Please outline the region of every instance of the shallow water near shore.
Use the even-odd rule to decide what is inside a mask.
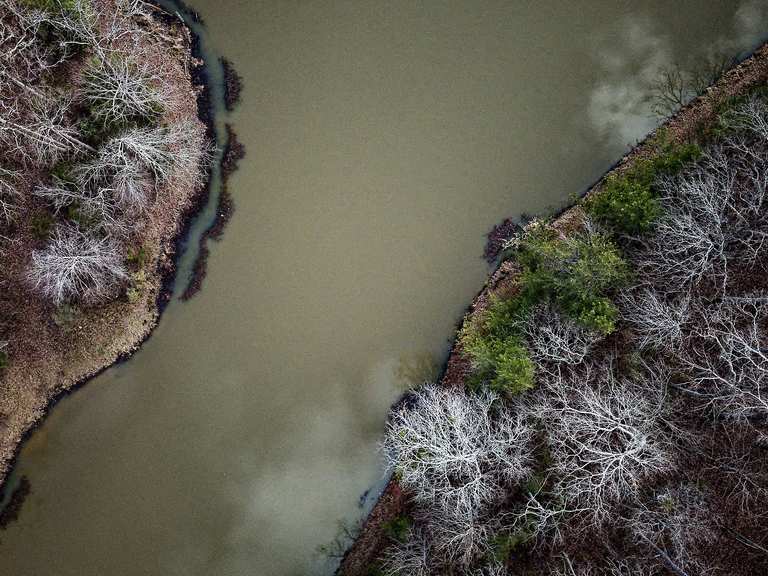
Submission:
[[[0,534],[0,573],[18,576],[241,575],[287,576],[331,573],[335,564],[315,551],[335,538],[338,522],[361,518],[361,495],[381,482],[383,472],[376,450],[389,405],[409,382],[426,377],[445,357],[455,324],[489,271],[482,258],[484,234],[503,217],[561,206],[591,183],[654,124],[643,98],[662,67],[699,60],[714,48],[733,53],[751,48],[768,28],[760,2],[578,2],[518,2],[228,1],[196,0],[189,3],[202,14],[211,51],[229,58],[244,78],[243,102],[231,119],[248,154],[229,184],[238,208],[222,242],[213,245],[203,292],[187,303],[172,302],[151,339],[129,362],[112,368],[56,407],[23,448],[13,476],[28,475],[33,488],[17,522]],[[181,268],[187,271],[194,253],[189,253]]]

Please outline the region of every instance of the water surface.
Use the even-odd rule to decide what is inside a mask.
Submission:
[[[489,272],[481,257],[485,232],[502,217],[560,206],[601,174],[629,144],[654,125],[642,98],[662,67],[703,58],[712,48],[739,51],[755,43],[765,27],[759,3],[703,1],[594,2],[193,0],[208,25],[210,46],[233,61],[246,82],[241,108],[231,117],[249,154],[230,184],[238,209],[222,243],[214,246],[204,290],[188,304],[172,303],[153,337],[132,360],[109,371],[57,406],[23,449],[15,475],[28,474],[34,488],[18,523],[0,535],[0,573],[18,576],[296,575],[328,572],[333,566],[318,559],[313,550],[335,537],[337,521],[359,517],[358,498],[383,477],[375,450],[388,407],[402,388],[402,377],[443,361],[455,324]]]

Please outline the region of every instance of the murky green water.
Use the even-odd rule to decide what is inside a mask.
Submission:
[[[313,554],[316,547],[334,538],[337,520],[358,518],[360,494],[382,479],[375,448],[388,407],[401,387],[400,377],[443,359],[456,322],[488,272],[481,256],[485,232],[502,217],[562,204],[602,173],[627,145],[653,126],[641,99],[662,66],[699,59],[714,46],[733,52],[751,46],[767,28],[758,2],[714,1],[497,2],[265,1],[194,0],[207,23],[212,47],[232,60],[245,78],[244,101],[232,118],[249,153],[231,185],[238,209],[223,242],[214,246],[204,292],[187,304],[172,303],[152,339],[130,362],[111,370],[56,407],[22,452],[16,474],[28,474],[34,488],[18,523],[0,535],[0,575],[31,576],[297,575],[326,572],[333,567]]]

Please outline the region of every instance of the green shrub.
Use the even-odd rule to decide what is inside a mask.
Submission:
[[[628,278],[628,267],[617,247],[605,235],[589,235],[583,238],[578,237],[571,241],[565,241],[571,252],[562,264],[569,272],[559,279],[558,290],[560,299],[567,298],[588,299],[597,294],[602,294],[623,284]]]
[[[545,487],[547,477],[540,473],[532,475],[522,486],[523,492],[529,494],[537,494]]]
[[[51,214],[47,212],[43,212],[34,216],[31,220],[31,224],[33,235],[40,240],[44,240],[49,237],[54,223],[54,220]]]
[[[9,361],[9,356],[6,350],[0,350],[0,370],[4,370],[7,366]]]
[[[139,301],[142,295],[141,289],[134,287],[130,287],[126,289],[126,296],[129,303],[134,304]]]
[[[615,325],[618,315],[618,310],[611,300],[605,297],[593,297],[595,298],[581,300],[579,299],[572,300],[568,305],[566,309],[570,316],[579,322],[582,326],[603,334],[607,334],[612,333],[615,329]]]
[[[615,310],[611,312],[611,304],[603,297],[607,292],[622,285],[628,278],[628,268],[617,247],[605,236],[598,234],[579,235],[561,239],[553,229],[544,226],[540,226],[521,242],[518,260],[522,266],[523,298],[528,306],[548,298],[553,299],[561,310],[588,328],[596,329],[601,326],[600,332],[609,333],[613,328],[601,318],[615,318]]]
[[[62,12],[66,13],[74,10],[75,6],[74,0],[23,0],[23,3],[30,7],[40,10],[57,13]]]
[[[497,297],[493,297],[483,316],[483,331],[488,334],[495,340],[507,340],[511,338],[518,338],[520,332],[520,328],[532,306],[525,299],[518,297],[503,299]]]
[[[67,206],[66,217],[76,224],[82,230],[89,230],[95,228],[99,225],[99,221],[98,216],[95,215],[83,210],[81,206],[77,201]]]
[[[495,375],[490,382],[490,387],[494,390],[512,395],[521,393],[533,387],[534,381],[535,366],[527,350],[523,345],[508,343],[499,353],[496,359]]]
[[[616,233],[632,236],[648,232],[661,213],[661,207],[653,185],[658,176],[674,174],[701,156],[701,148],[696,144],[674,144],[666,141],[667,135],[662,131],[657,137],[656,154],[650,159],[638,160],[633,167],[622,174],[608,177],[600,190],[585,199],[583,205],[587,213],[598,222],[607,226]]]
[[[93,146],[97,146],[106,139],[106,128],[103,122],[93,117],[90,113],[86,113],[79,118],[76,123],[78,131],[82,140]]]
[[[384,534],[391,539],[400,542],[405,542],[409,537],[412,521],[408,516],[400,515],[384,523],[382,527]]]
[[[500,534],[493,538],[491,542],[492,558],[496,562],[505,565],[509,562],[513,554],[530,541],[532,537],[532,533],[525,529],[521,529],[512,533],[506,534]]]
[[[652,187],[658,177],[664,175],[672,175],[678,172],[686,166],[700,158],[702,154],[702,149],[698,144],[692,142],[680,144],[671,142],[667,130],[662,128],[658,130],[654,138],[648,143],[652,150],[649,157],[637,159],[632,167],[624,173],[623,177],[647,187]]]
[[[152,126],[156,126],[157,122],[151,122],[142,118],[134,118],[119,120],[111,120],[106,122],[100,118],[92,111],[88,110],[79,117],[76,125],[81,138],[84,141],[95,148],[99,148],[105,143],[125,132],[132,129]]]
[[[520,334],[521,323],[525,320],[529,307],[523,298],[516,297],[504,300],[495,299],[481,317],[464,328],[461,335],[461,340],[465,353],[469,355],[477,372],[477,381],[472,384],[486,383],[494,390],[509,394],[516,394],[533,387],[535,368],[523,344]]]
[[[607,335],[614,331],[618,310],[606,296],[609,292],[625,283],[629,275],[627,266],[618,249],[609,238],[599,234],[584,234],[563,238],[551,227],[540,225],[530,229],[517,247],[517,258],[522,268],[520,292],[512,298],[493,300],[484,312],[465,326],[460,336],[464,352],[471,358],[475,372],[469,387],[484,384],[495,390],[511,395],[523,392],[534,386],[535,366],[526,348],[522,329],[534,306],[546,300],[553,301],[560,310],[585,327]]]
[[[54,165],[50,173],[53,178],[63,184],[68,186],[74,186],[75,182],[73,175],[74,163],[70,161],[60,161]]]
[[[659,216],[661,208],[658,200],[648,187],[623,177],[612,177],[607,180],[600,192],[589,196],[584,203],[587,213],[597,221],[609,227],[613,230],[628,235],[635,235],[647,232]]]
[[[126,290],[126,297],[130,303],[135,303],[141,299],[147,288],[147,276],[145,270],[139,269],[131,274],[131,285]]]

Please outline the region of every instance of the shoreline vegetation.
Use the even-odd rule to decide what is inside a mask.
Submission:
[[[224,78],[224,101],[227,112],[233,112],[241,98],[242,87],[243,87],[242,79],[231,62],[225,58],[220,58],[220,62],[223,70]]]
[[[210,251],[208,244],[209,240],[220,241],[235,209],[235,205],[228,188],[228,182],[230,175],[238,169],[238,164],[246,155],[245,147],[238,141],[236,133],[231,124],[225,123],[226,141],[220,166],[221,170],[221,179],[215,217],[211,224],[199,238],[197,256],[193,265],[190,279],[180,298],[184,302],[194,297],[201,289],[207,273],[207,264]],[[231,100],[227,99],[227,109],[229,110]]]
[[[571,576],[597,574],[723,574],[744,575],[768,572],[768,508],[768,395],[764,390],[768,364],[764,343],[768,340],[768,222],[768,45],[763,45],[678,111],[627,154],[572,206],[551,220],[532,220],[507,243],[499,238],[517,229],[509,220],[491,233],[486,258],[503,251],[501,262],[464,315],[440,382],[409,392],[391,411],[383,449],[393,475],[342,559],[337,573],[346,576],[549,574]]]
[[[114,364],[128,358],[149,337],[171,295],[175,277],[175,261],[191,221],[207,199],[213,130],[205,64],[198,56],[198,40],[180,18],[158,6],[138,0],[12,0],[0,8],[0,73],[5,77],[0,132],[3,219],[0,246],[3,276],[0,304],[0,338],[3,343],[0,406],[0,487],[4,487],[21,445],[57,401]],[[14,519],[30,485],[23,477],[2,514],[3,524]]]
[[[235,211],[234,201],[228,189],[229,178],[238,168],[238,164],[246,155],[245,147],[239,140],[232,124],[226,123],[222,155],[218,163],[220,182],[216,208],[213,220],[199,238],[197,244],[197,254],[192,266],[191,274],[179,299],[186,302],[194,297],[201,289],[207,273],[208,259],[210,255],[209,240],[221,241],[224,231]],[[232,113],[240,102],[244,82],[231,61],[224,57],[219,57],[218,62],[222,69],[223,95],[222,95],[225,111]],[[221,146],[222,135],[217,135],[213,122],[213,105],[210,99],[210,91],[206,88],[198,93],[198,103],[199,117],[205,124],[207,129],[206,134],[215,145]],[[173,0],[174,4],[188,16],[194,24],[205,25],[201,15],[182,0]],[[157,0],[149,0],[160,10],[163,18],[171,25],[178,16],[165,11]],[[208,204],[212,177],[206,182],[205,190],[201,194],[200,205]],[[191,50],[194,58],[201,58],[197,36],[191,31],[193,40]],[[207,87],[207,77],[205,73],[205,63],[200,59],[200,84]],[[186,234],[181,234],[180,239],[184,238]]]

